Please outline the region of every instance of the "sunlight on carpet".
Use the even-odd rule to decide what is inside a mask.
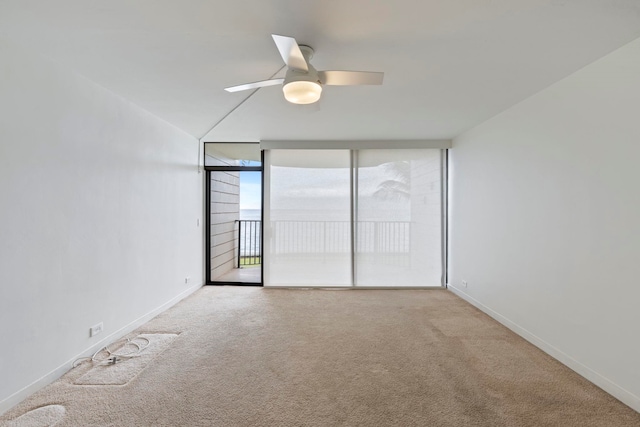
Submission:
[[[49,405],[37,408],[30,411],[5,424],[8,427],[52,427],[59,423],[64,418],[66,411],[65,407],[61,405]]]
[[[124,356],[119,357],[115,356],[117,360],[116,363],[110,363],[106,357],[102,360],[91,362],[96,365],[79,378],[73,382],[77,385],[124,385],[139,374],[153,359],[169,347],[169,346],[178,335],[173,333],[169,334],[140,334],[137,338],[142,338],[148,341],[148,345],[138,353],[126,352],[127,342],[115,350],[120,351]]]

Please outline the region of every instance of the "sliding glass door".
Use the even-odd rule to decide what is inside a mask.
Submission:
[[[303,150],[278,149],[265,152],[265,286],[344,287],[430,287],[442,285],[443,231],[442,150],[429,149]]]

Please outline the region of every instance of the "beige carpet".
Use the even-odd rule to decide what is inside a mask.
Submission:
[[[77,385],[73,383],[91,368],[85,363],[3,415],[0,421],[6,423],[34,409],[48,405],[62,405],[65,410],[58,426],[457,426],[640,426],[640,415],[613,398],[446,290],[382,291],[290,290],[230,287],[206,287],[142,327],[131,336],[143,333],[180,333],[169,346],[125,385]]]

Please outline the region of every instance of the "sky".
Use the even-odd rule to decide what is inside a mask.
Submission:
[[[240,172],[240,209],[244,210],[249,209],[261,209],[261,172]]]

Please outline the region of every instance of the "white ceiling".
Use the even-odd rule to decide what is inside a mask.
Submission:
[[[384,86],[326,87],[319,105],[297,106],[286,103],[278,86],[261,89],[206,136],[205,140],[228,141],[280,139],[403,139],[452,138],[621,46],[640,37],[640,0],[326,0],[322,1],[288,0],[207,1],[203,0],[55,0],[0,0],[0,37],[52,58],[191,134],[199,138],[251,92],[226,93],[223,87],[268,78],[283,65],[270,33],[288,35],[315,48],[314,66],[318,69],[341,69],[385,71]]]

